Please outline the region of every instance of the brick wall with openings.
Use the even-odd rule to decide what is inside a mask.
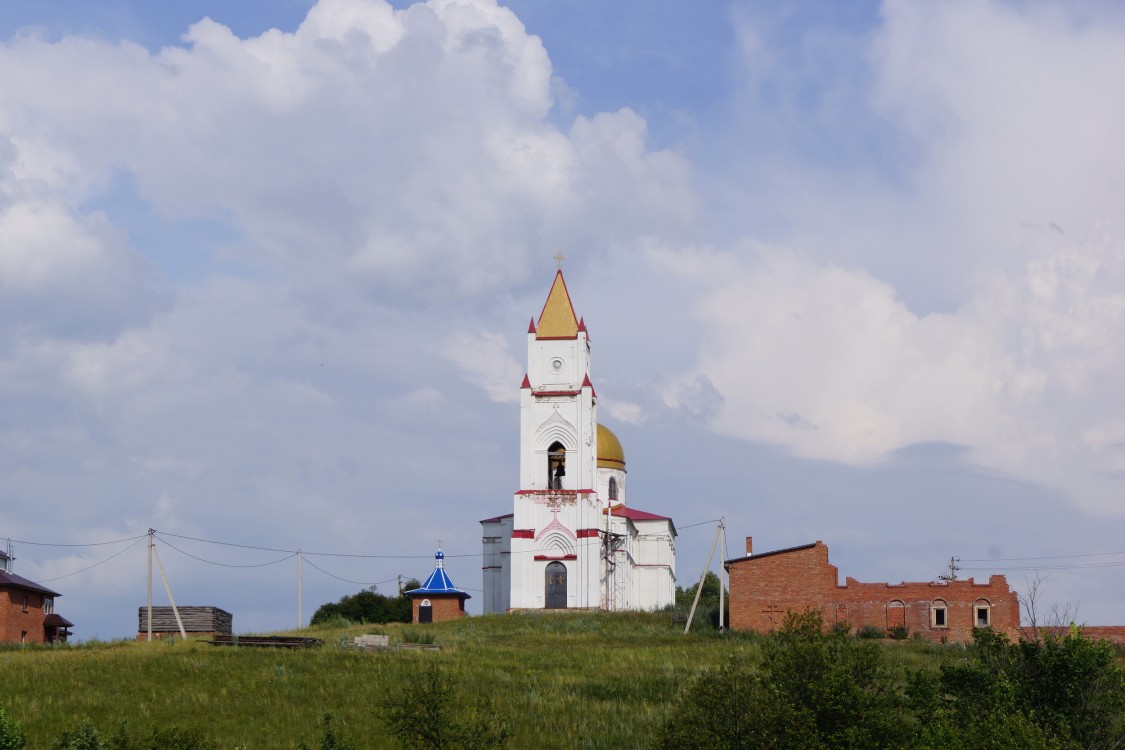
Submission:
[[[730,624],[733,629],[767,632],[780,627],[788,611],[801,612],[811,608],[821,613],[826,628],[844,622],[852,633],[869,625],[885,632],[897,626],[904,626],[908,632],[935,642],[970,642],[974,626],[985,626],[1005,633],[1015,640],[1019,637],[1019,602],[1003,575],[992,575],[985,584],[971,579],[946,582],[862,583],[849,577],[842,586],[838,584],[838,569],[829,562],[828,547],[822,542],[753,555],[751,538],[747,538],[747,556],[728,561],[730,596]]]

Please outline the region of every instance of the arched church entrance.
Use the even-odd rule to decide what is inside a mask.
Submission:
[[[431,601],[427,598],[422,600],[418,609],[418,623],[431,623],[433,620]]]
[[[564,564],[558,561],[547,564],[545,574],[545,609],[562,609],[567,608],[567,570]]]

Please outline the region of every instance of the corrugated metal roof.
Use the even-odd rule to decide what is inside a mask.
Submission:
[[[17,588],[40,592],[53,597],[61,596],[61,594],[23,577],[0,569],[0,588],[6,587]]]

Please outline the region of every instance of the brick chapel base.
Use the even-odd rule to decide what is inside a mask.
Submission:
[[[429,622],[439,622],[457,619],[466,616],[463,595],[444,595],[431,593],[424,596],[412,596],[412,623],[418,624],[422,622],[420,618],[423,602],[429,602],[431,618]]]

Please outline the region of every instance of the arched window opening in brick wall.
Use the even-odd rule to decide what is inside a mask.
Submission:
[[[900,628],[905,628],[906,624],[906,611],[904,602],[900,600],[892,600],[887,605],[887,629]]]
[[[949,627],[948,618],[948,609],[947,604],[944,600],[936,599],[931,603],[930,612],[931,628],[945,628]]]
[[[847,626],[848,622],[848,608],[847,604],[842,603],[837,605],[836,612],[836,626]]]
[[[989,628],[991,625],[991,606],[988,600],[982,598],[977,600],[974,605],[974,627],[979,628]]]

